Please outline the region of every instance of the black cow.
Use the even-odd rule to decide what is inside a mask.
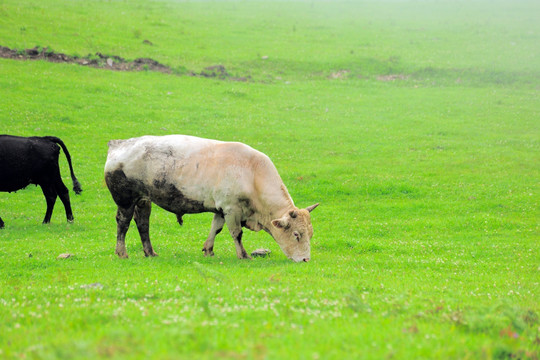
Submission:
[[[58,163],[60,150],[59,145],[63,150],[68,162],[73,183],[73,190],[78,194],[82,192],[82,188],[73,171],[70,154],[62,140],[56,137],[49,136],[43,137],[22,137],[6,135],[0,135],[0,192],[13,192],[24,188],[31,184],[39,185],[41,187],[47,203],[47,209],[43,223],[49,223],[57,196],[59,196],[64,205],[68,222],[74,221],[69,196],[69,192],[62,180]],[[4,223],[0,217],[0,228],[4,228]]]

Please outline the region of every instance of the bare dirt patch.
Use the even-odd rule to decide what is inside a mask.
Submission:
[[[391,74],[389,75],[381,75],[377,76],[377,80],[385,82],[392,81],[401,80],[405,80],[409,79],[409,75],[399,74]]]
[[[340,71],[333,72],[330,74],[328,78],[331,79],[344,79],[348,77],[350,73],[350,71],[348,70],[338,70]]]
[[[248,81],[250,77],[235,77],[230,75],[222,64],[208,67],[204,69],[199,73],[191,71],[176,71],[170,67],[150,58],[138,58],[134,60],[128,60],[116,55],[106,55],[99,52],[83,57],[78,57],[56,52],[48,48],[36,47],[29,49],[18,50],[0,46],[0,58],[4,58],[18,60],[42,60],[57,63],[73,63],[83,66],[118,71],[155,71],[164,73],[191,76],[226,79],[234,81]]]
[[[120,71],[141,71],[146,70],[157,71],[165,73],[172,73],[171,68],[152,59],[146,58],[138,58],[132,61],[127,60],[121,57],[114,55],[105,55],[99,52],[85,57],[76,57],[61,53],[55,52],[47,48],[35,47],[31,49],[18,50],[0,46],[0,57],[5,58],[19,60],[43,60],[56,63],[74,63],[85,66]]]

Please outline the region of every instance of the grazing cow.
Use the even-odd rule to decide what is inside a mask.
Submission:
[[[62,180],[58,163],[60,150],[59,145],[63,150],[68,162],[73,183],[73,189],[78,195],[82,190],[80,184],[76,178],[73,171],[70,154],[61,139],[52,136],[40,137],[22,137],[6,135],[0,135],[0,192],[14,192],[24,188],[31,184],[40,185],[46,200],[47,208],[43,223],[49,223],[57,196],[59,196],[64,205],[68,222],[73,222],[73,217],[68,190]],[[0,228],[4,227],[4,223],[0,217]]]
[[[241,259],[250,258],[242,244],[242,226],[254,231],[264,230],[271,234],[287,257],[296,262],[310,260],[310,240],[313,234],[310,213],[318,204],[302,209],[296,208],[272,161],[265,155],[242,143],[226,142],[181,135],[153,136],[110,141],[108,155],[105,167],[105,181],[117,206],[117,235],[116,254],[122,258],[126,258],[125,236],[133,216],[138,229],[146,256],[156,256],[149,239],[149,220],[152,202],[176,215],[181,226],[183,214],[207,212],[214,213],[211,230],[202,250],[205,256],[213,256],[214,239],[226,223],[235,244],[237,257]]]

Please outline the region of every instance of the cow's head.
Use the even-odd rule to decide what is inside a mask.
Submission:
[[[275,228],[272,234],[282,250],[288,258],[296,262],[309,261],[310,257],[310,240],[313,235],[313,228],[311,224],[310,212],[319,205],[318,203],[303,209],[299,209],[291,210],[282,217],[278,219],[272,220],[272,224]]]

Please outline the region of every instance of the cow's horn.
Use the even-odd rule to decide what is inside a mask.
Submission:
[[[320,203],[317,203],[313,205],[307,207],[306,210],[308,210],[310,212],[316,208],[319,204]]]
[[[291,218],[295,218],[297,217],[297,213],[296,210],[291,210],[289,213],[289,214]]]

